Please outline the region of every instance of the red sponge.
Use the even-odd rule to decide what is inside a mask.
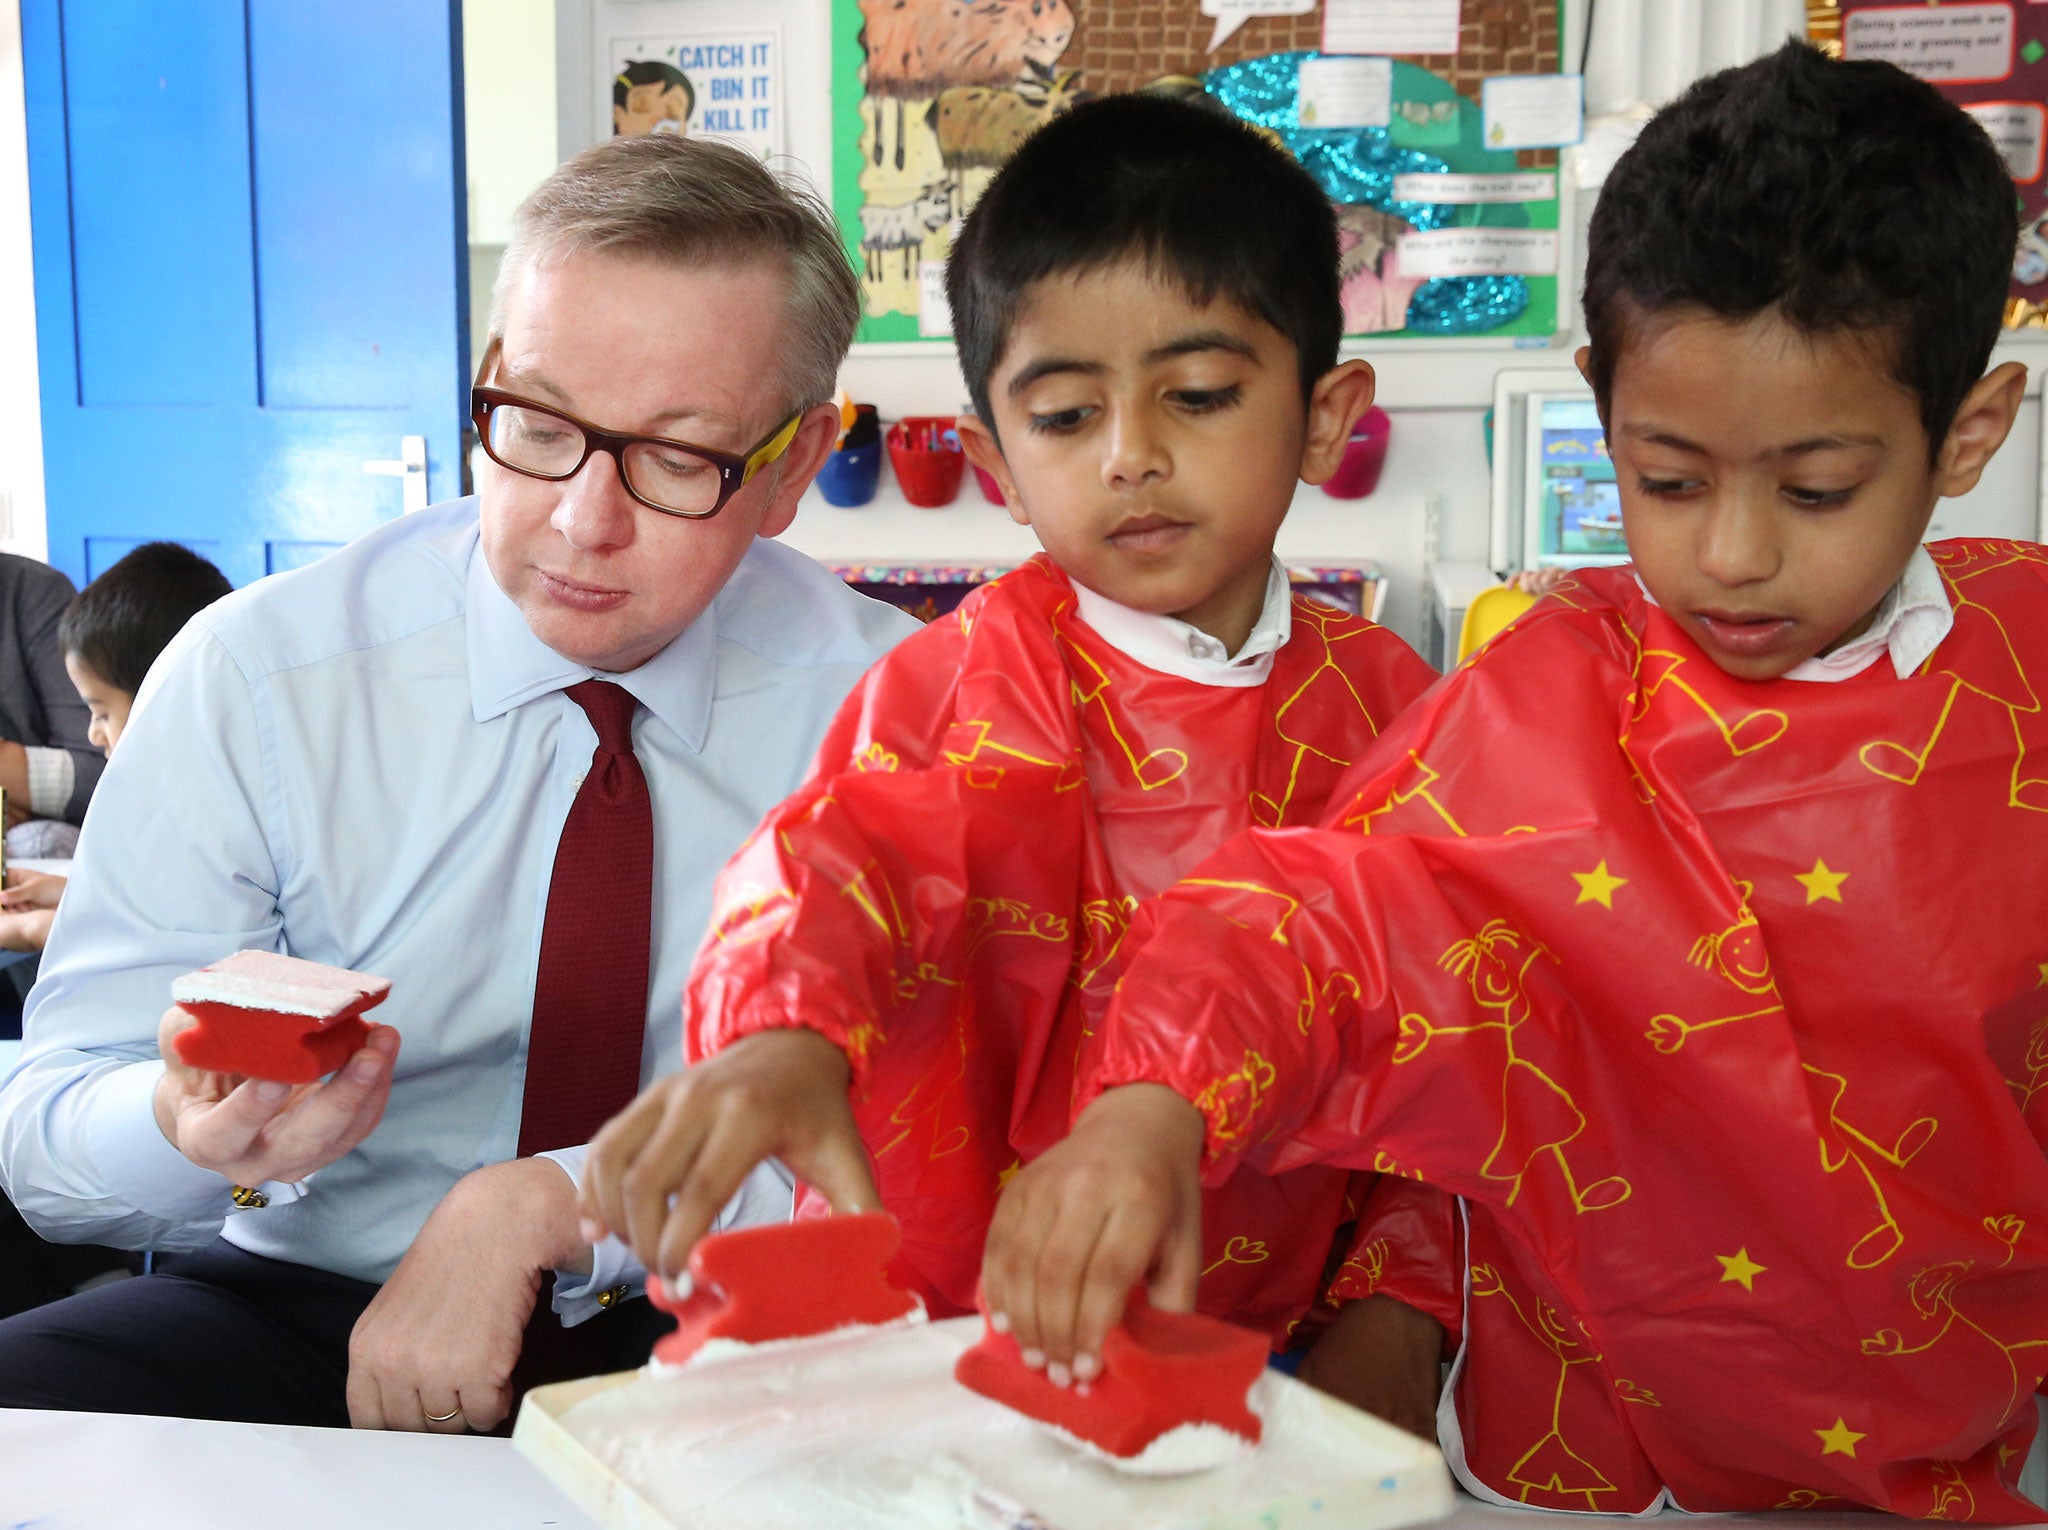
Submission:
[[[686,1298],[671,1297],[658,1279],[649,1279],[649,1297],[655,1306],[678,1317],[679,1329],[656,1342],[655,1358],[680,1365],[713,1337],[753,1343],[815,1335],[854,1325],[880,1325],[923,1311],[921,1299],[891,1282],[886,1270],[900,1243],[900,1225],[885,1212],[842,1215],[753,1228],[705,1237],[694,1249],[688,1264],[694,1287]]]
[[[391,987],[389,980],[270,952],[246,950],[173,981],[172,1000],[200,1022],[172,1039],[180,1059],[190,1067],[291,1084],[309,1083],[339,1068],[366,1040],[369,1028],[359,1015],[384,1001]]]
[[[1052,1425],[1119,1458],[1133,1458],[1166,1432],[1187,1424],[1212,1424],[1255,1444],[1262,1437],[1262,1421],[1248,1406],[1248,1392],[1266,1368],[1268,1345],[1264,1336],[1211,1317],[1152,1309],[1140,1289],[1103,1345],[1102,1373],[1091,1382],[1059,1387],[1043,1371],[1025,1365],[1014,1337],[991,1329],[956,1362],[955,1378],[965,1386],[1030,1417]]]

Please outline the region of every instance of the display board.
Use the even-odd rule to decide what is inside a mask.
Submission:
[[[1579,138],[1584,98],[1577,75],[1564,74],[1559,0],[1044,0],[833,0],[833,202],[865,292],[861,341],[945,341],[950,334],[942,267],[957,225],[1008,154],[1037,126],[1090,96],[1140,89],[1205,99],[1271,131],[1317,178],[1338,208],[1347,333],[1449,337],[1549,336],[1559,328],[1557,149]],[[1396,52],[1397,48],[1456,43],[1437,52]]]
[[[1850,59],[1876,59],[1894,63],[1928,81],[1979,119],[2000,150],[2014,179],[2021,225],[2005,319],[2008,328],[2048,328],[2048,179],[2044,179],[2044,151],[2048,142],[2048,5],[1964,0],[1904,5],[1895,0],[1825,0],[1809,6],[1809,34],[1831,52]]]

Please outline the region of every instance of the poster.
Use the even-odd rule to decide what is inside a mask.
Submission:
[[[1481,97],[1486,79],[1503,75],[1556,78],[1562,61],[1561,0],[1432,1],[1398,6],[1408,41],[1451,44],[1442,54],[1332,56],[1323,52],[1325,15],[1298,0],[1210,0],[1166,6],[1138,0],[833,0],[834,207],[864,290],[861,341],[919,341],[947,333],[930,271],[947,257],[955,229],[1002,163],[1034,128],[1093,95],[1139,90],[1207,100],[1270,132],[1318,178],[1338,210],[1347,333],[1548,341],[1561,312],[1551,239],[1522,236],[1557,229],[1556,150],[1484,143]],[[1510,238],[1479,242],[1487,258],[1452,262],[1454,275],[1402,272],[1400,241],[1409,234],[1465,228],[1518,231]],[[1373,21],[1371,6],[1346,10]]]
[[[779,27],[758,30],[615,39],[610,43],[607,87],[613,136],[664,132],[723,138],[742,144],[764,159],[785,152],[785,115],[782,86],[783,65]]]
[[[2048,328],[2048,181],[2043,178],[2044,100],[2048,100],[2048,4],[1951,0],[1947,3],[1904,5],[1894,0],[1841,0],[1814,13],[1810,31],[1815,40],[1848,58],[1886,60],[1927,80],[1977,118],[2001,153],[2013,178],[2021,225],[2006,312],[2007,327]]]

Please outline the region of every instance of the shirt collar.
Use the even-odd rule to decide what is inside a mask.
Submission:
[[[1822,683],[1848,679],[1866,670],[1880,655],[1888,652],[1896,675],[1903,680],[1916,672],[1943,642],[1953,625],[1953,608],[1937,566],[1924,546],[1916,547],[1900,577],[1881,602],[1868,630],[1828,654],[1814,656],[1788,670],[1781,678]],[[1646,600],[1655,607],[1658,603],[1636,572],[1635,579]]]
[[[557,654],[536,637],[517,607],[496,583],[473,531],[467,573],[466,630],[469,679],[473,716],[483,723],[537,698],[591,678],[619,682],[692,752],[700,750],[707,734],[714,686],[717,633],[714,608],[708,607],[691,626],[646,663],[624,674],[596,671]]]
[[[1112,601],[1078,582],[1073,582],[1080,617],[1112,647],[1149,668],[1204,684],[1222,687],[1252,687],[1266,683],[1276,653],[1291,636],[1291,585],[1277,558],[1271,562],[1261,612],[1249,636],[1233,656],[1217,640],[1193,626],[1170,616],[1141,612]]]
[[[1816,656],[1789,670],[1785,678],[1823,682],[1844,679],[1860,673],[1887,651],[1899,679],[1913,675],[1947,636],[1953,624],[1953,611],[1945,585],[1928,551],[1917,546],[1900,578],[1879,607],[1867,631],[1828,654]]]

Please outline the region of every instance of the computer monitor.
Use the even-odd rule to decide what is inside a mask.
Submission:
[[[1591,392],[1574,370],[1555,368],[1501,371],[1496,377],[1492,429],[1493,518],[1488,559],[1499,574],[1547,566],[1576,567],[1627,562],[1616,477]]]
[[[1576,567],[1627,562],[1615,470],[1594,401],[1589,393],[1542,393],[1529,395],[1523,492],[1523,567]]]

